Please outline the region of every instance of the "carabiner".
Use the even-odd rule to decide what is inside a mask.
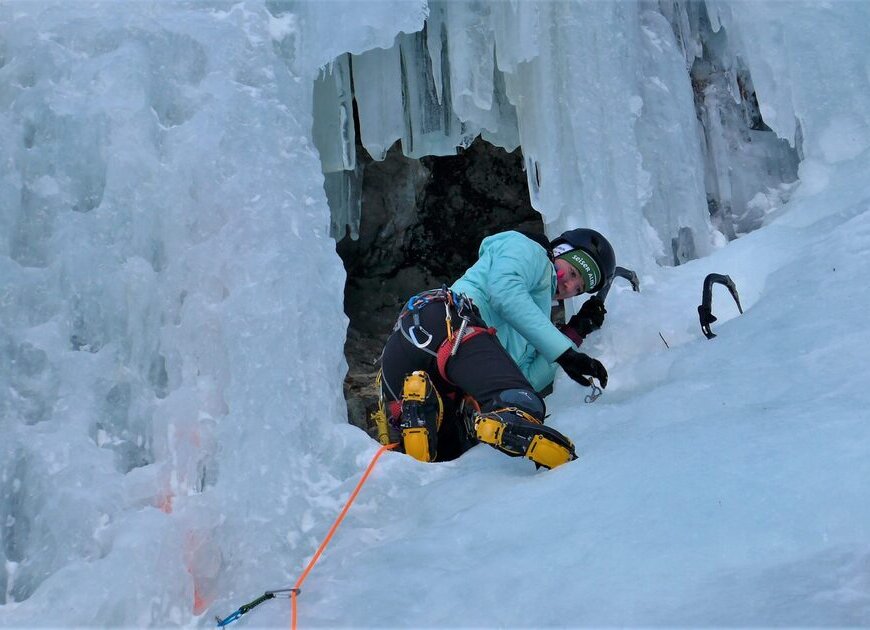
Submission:
[[[432,340],[432,335],[421,326],[414,325],[409,328],[408,331],[409,336],[416,347],[423,349],[427,347]],[[421,330],[428,337],[425,343],[421,343],[417,338],[415,331],[417,329]]]
[[[590,379],[590,385],[592,392],[586,395],[584,399],[585,403],[592,403],[596,401],[602,394],[603,390],[595,384],[594,380]]]

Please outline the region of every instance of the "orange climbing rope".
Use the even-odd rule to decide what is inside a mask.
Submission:
[[[291,630],[297,630],[297,596],[300,592],[301,586],[317,562],[350,508],[380,457],[385,451],[395,448],[399,445],[395,443],[381,446],[372,459],[360,480],[314,555],[293,587],[290,591],[291,605]]]

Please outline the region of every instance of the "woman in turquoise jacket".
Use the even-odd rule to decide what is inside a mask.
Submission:
[[[450,288],[471,298],[486,323],[497,330],[498,339],[536,391],[542,391],[554,381],[557,367],[557,359],[576,344],[552,323],[550,317],[553,299],[560,300],[600,288],[604,279],[601,269],[606,263],[598,264],[592,257],[588,269],[597,270],[597,277],[590,277],[563,254],[554,259],[548,243],[514,231],[508,231],[484,238],[479,250],[479,260]],[[555,247],[567,242],[562,236],[554,242]],[[599,245],[596,250],[612,249]]]
[[[399,440],[406,452],[423,461],[453,458],[480,440],[512,456],[524,456],[549,469],[575,458],[573,443],[557,431],[543,426],[545,406],[540,392],[552,383],[558,364],[575,381],[588,387],[595,378],[606,388],[608,372],[600,362],[578,351],[576,345],[585,334],[601,325],[605,313],[602,302],[593,296],[562,331],[549,320],[553,301],[599,290],[612,280],[616,261],[610,244],[595,230],[580,229],[566,232],[551,243],[544,237],[511,231],[490,236],[482,241],[477,262],[451,287],[428,291],[409,299],[382,353],[381,408],[376,416],[382,441]],[[468,400],[475,410],[469,413]]]

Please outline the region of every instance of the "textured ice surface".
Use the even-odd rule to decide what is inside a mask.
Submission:
[[[355,469],[347,424],[341,390],[344,272],[334,250],[320,164],[311,136],[313,86],[319,65],[355,41],[364,48],[395,37],[396,20],[419,30],[419,6],[375,3],[369,26],[358,20],[339,38],[323,36],[324,49],[300,42],[328,21],[330,10],[305,4],[297,14],[270,13],[262,3],[72,3],[4,2],[0,8],[0,285],[0,526],[2,530],[0,601],[11,624],[163,626],[186,621],[252,571],[259,558],[283,550],[290,566],[276,566],[264,576],[280,582],[307,550],[304,539],[292,541],[306,512],[315,516],[331,505],[313,499]]]
[[[641,295],[616,287],[608,299],[608,325],[587,345],[611,370],[611,385],[599,403],[578,407],[581,391],[564,379],[549,402],[552,424],[576,440],[582,459],[550,474],[480,447],[455,462],[427,467],[395,454],[387,456],[305,590],[301,625],[867,625],[870,621],[866,395],[868,224],[866,3],[715,3],[710,29],[725,28],[752,75],[765,121],[802,151],[799,187],[758,191],[749,204],[768,225],[700,260],[664,270],[655,260],[668,252],[671,226],[699,225],[699,184],[706,170],[692,158],[696,133],[680,63],[698,58],[697,19],[680,5],[672,13],[690,36],[672,39],[650,3],[498,3],[458,11],[466,30],[491,19],[496,63],[513,110],[533,196],[553,230],[581,223],[606,230],[624,263],[641,271]],[[11,626],[165,626],[201,623],[296,579],[373,452],[372,441],[343,421],[343,267],[334,252],[320,156],[312,140],[314,84],[321,67],[340,56],[394,46],[419,66],[423,18],[440,6],[413,2],[329,3],[44,3],[0,2],[0,603],[0,624]],[[695,315],[702,277],[711,270],[733,275],[748,311],[740,318],[726,296],[716,295],[717,340],[701,340]],[[487,76],[463,77],[462,110],[476,126],[485,116]],[[274,603],[257,610],[254,625],[287,626],[287,608]],[[441,59],[440,77],[477,65]],[[372,112],[383,128],[382,149],[397,128]],[[530,598],[504,597],[522,584]]]
[[[362,144],[376,160],[399,138],[406,156],[451,155],[479,136],[510,151],[521,145],[531,201],[553,233],[583,222],[606,232],[631,233],[621,249],[621,262],[640,268],[652,261],[674,265],[711,252],[724,234],[729,240],[759,227],[764,219],[748,203],[755,197],[795,181],[804,148],[802,119],[813,128],[812,155],[831,162],[858,156],[867,143],[867,120],[861,112],[867,76],[853,43],[861,38],[847,20],[857,25],[867,8],[853,2],[844,12],[825,4],[759,3],[644,2],[445,2],[431,0],[424,31],[402,33],[393,41],[349,56]],[[324,172],[352,168],[353,121],[347,118],[349,95],[339,90],[346,102],[316,109],[315,132],[338,126],[322,153]],[[779,43],[793,44],[825,78],[822,89],[790,86],[792,75],[806,86],[800,58]],[[848,44],[828,46],[809,34],[815,16]],[[332,205],[338,227],[345,216],[355,232],[355,203],[335,194],[342,203]],[[832,95],[842,88],[850,94],[836,106]],[[348,57],[340,55],[332,65],[344,72]]]

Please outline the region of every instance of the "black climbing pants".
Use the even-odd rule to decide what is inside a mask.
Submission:
[[[478,334],[462,342],[456,354],[447,361],[446,368],[447,381],[439,372],[436,355],[439,348],[447,337],[445,302],[435,301],[418,310],[418,328],[412,332],[415,322],[411,313],[404,315],[399,322],[399,329],[395,330],[387,340],[382,357],[382,395],[390,416],[390,401],[400,401],[405,377],[413,371],[422,370],[428,374],[444,403],[444,417],[438,435],[438,461],[454,459],[477,442],[469,437],[458,411],[464,395],[470,395],[484,412],[504,407],[499,395],[506,390],[522,390],[539,400],[543,410],[543,402],[494,334]],[[455,334],[462,321],[454,308],[450,307]],[[471,325],[487,327],[477,314],[463,313],[471,318]],[[428,339],[429,334],[431,338],[423,349],[416,346],[413,339],[422,344]]]

